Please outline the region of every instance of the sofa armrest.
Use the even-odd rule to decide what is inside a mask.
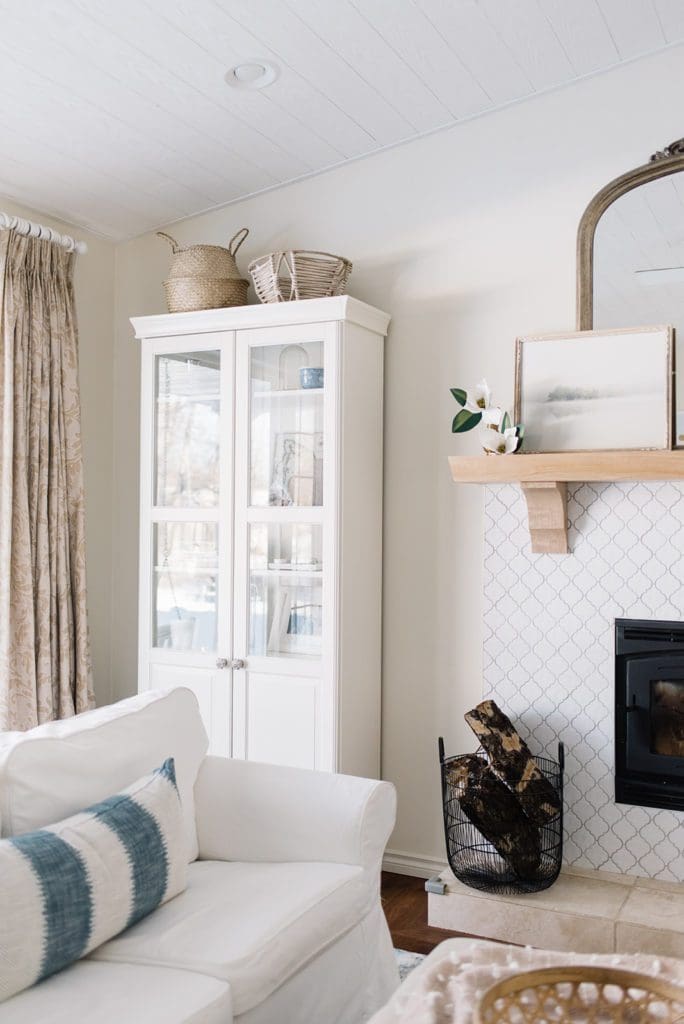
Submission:
[[[201,859],[264,862],[310,861],[346,863],[368,868],[378,867],[395,821],[396,799],[394,787],[389,783],[337,774],[282,767],[233,759],[207,756],[202,764],[195,786],[196,816]]]

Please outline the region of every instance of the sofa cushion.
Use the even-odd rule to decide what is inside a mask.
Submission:
[[[168,757],[173,757],[184,816],[189,860],[194,860],[198,852],[193,789],[200,765],[209,746],[195,695],[184,687],[169,691],[153,691],[58,722],[51,722],[24,733],[10,733],[0,736],[0,819],[3,836],[17,835],[57,822],[121,790],[158,766]]]
[[[92,959],[188,968],[230,982],[235,1016],[260,1003],[313,957],[360,921],[377,902],[377,889],[359,867],[329,863],[257,863],[197,861],[188,868],[188,889],[178,897],[92,954]]]
[[[171,758],[160,769],[124,790],[79,814],[39,830],[0,840],[0,1002],[71,964],[185,889],[187,868],[183,821]]]
[[[3,1003],[0,1011],[2,1024],[155,1024],[232,1024],[230,988],[225,982],[192,972],[135,965],[99,963],[83,960]]]

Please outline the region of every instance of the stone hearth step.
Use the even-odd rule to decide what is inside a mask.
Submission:
[[[498,940],[549,949],[595,953],[643,953],[684,958],[684,884],[575,869],[562,872],[557,882],[549,890],[529,895],[499,896],[478,891],[461,884],[449,869],[440,876],[447,886],[444,895],[428,893],[428,922],[430,926]]]

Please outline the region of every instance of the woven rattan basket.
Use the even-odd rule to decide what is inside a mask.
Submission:
[[[182,248],[173,237],[163,232],[156,233],[170,243],[173,254],[168,278],[164,283],[169,312],[182,312],[242,305],[247,303],[248,280],[241,277],[235,259],[236,253],[248,234],[248,228],[242,228],[231,240],[228,247],[200,244]]]
[[[268,303],[333,296],[344,294],[353,265],[345,258],[324,252],[295,250],[271,252],[253,261],[248,267],[257,294],[262,303]]]
[[[485,991],[473,1015],[474,1024],[598,1024],[684,1024],[684,988],[667,981],[630,971],[605,967],[576,965],[552,967],[524,972],[505,978]]]

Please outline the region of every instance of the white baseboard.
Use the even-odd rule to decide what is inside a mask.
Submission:
[[[426,879],[442,872],[448,867],[447,862],[401,851],[387,849],[383,861],[383,871],[407,875]]]

